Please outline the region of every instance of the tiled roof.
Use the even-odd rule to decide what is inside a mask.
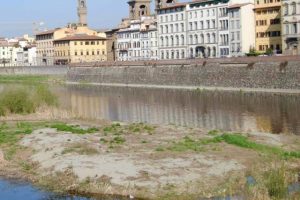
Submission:
[[[60,39],[54,40],[57,41],[68,41],[83,40],[106,40],[106,38],[104,38],[92,35],[81,34],[77,34],[77,35],[68,36]]]

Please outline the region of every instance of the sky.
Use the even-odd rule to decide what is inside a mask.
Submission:
[[[33,34],[33,22],[37,23],[44,22],[42,29],[48,29],[65,26],[69,22],[78,22],[77,13],[77,0],[1,0],[0,23],[0,37],[10,37],[21,36],[26,33]],[[87,0],[89,15],[88,13],[89,27],[97,29],[116,27],[120,23],[121,19],[128,16],[128,11],[127,0]]]

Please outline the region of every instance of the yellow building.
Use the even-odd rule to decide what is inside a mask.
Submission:
[[[54,40],[53,45],[54,43],[54,64],[66,64],[86,62],[98,62],[107,60],[106,38],[101,37],[93,35],[81,34],[76,34],[74,35],[68,36],[60,39]]]
[[[281,0],[255,0],[255,9],[256,31],[256,49],[260,52],[265,52],[269,49],[272,49],[274,53],[282,53],[282,49],[281,26]]]

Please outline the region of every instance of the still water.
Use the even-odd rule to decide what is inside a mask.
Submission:
[[[114,121],[133,122],[142,122],[154,124],[172,124],[182,126],[195,127],[207,129],[218,129],[226,131],[267,132],[276,133],[290,133],[300,135],[300,94],[290,94],[253,93],[210,91],[190,91],[162,89],[126,88],[94,86],[66,85],[68,86],[51,87],[52,89],[60,98],[61,106],[71,111],[78,116],[87,119],[106,119]]]
[[[22,183],[15,181],[0,180],[0,199],[3,200],[89,200],[88,198],[72,196],[64,195],[63,196],[54,194],[47,192],[42,191],[31,186],[30,184],[26,183]]]

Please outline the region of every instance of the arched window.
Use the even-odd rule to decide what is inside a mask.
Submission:
[[[216,43],[216,36],[214,32],[212,35],[212,43]]]
[[[189,37],[190,42],[188,43],[193,44],[193,36],[191,34]]]
[[[211,41],[210,34],[208,32],[207,37],[207,43],[210,43]]]
[[[179,36],[177,35],[175,36],[176,40],[176,46],[180,45],[179,44]]]
[[[181,35],[181,45],[185,45],[185,39],[184,35]]]
[[[183,49],[181,52],[181,58],[184,59],[185,57],[185,51]]]
[[[203,44],[204,44],[204,35],[202,33],[200,36],[200,43]]]
[[[194,44],[198,44],[198,35],[196,33],[194,36]]]
[[[284,15],[288,15],[289,13],[289,7],[287,3],[284,5]]]
[[[170,41],[171,39],[170,44],[172,46],[174,46],[174,37],[172,35],[170,38]]]
[[[292,14],[296,14],[297,10],[296,6],[296,2],[292,2],[291,7],[292,5]]]
[[[169,45],[169,39],[167,35],[165,38],[165,43],[166,45],[164,46],[168,47]]]

